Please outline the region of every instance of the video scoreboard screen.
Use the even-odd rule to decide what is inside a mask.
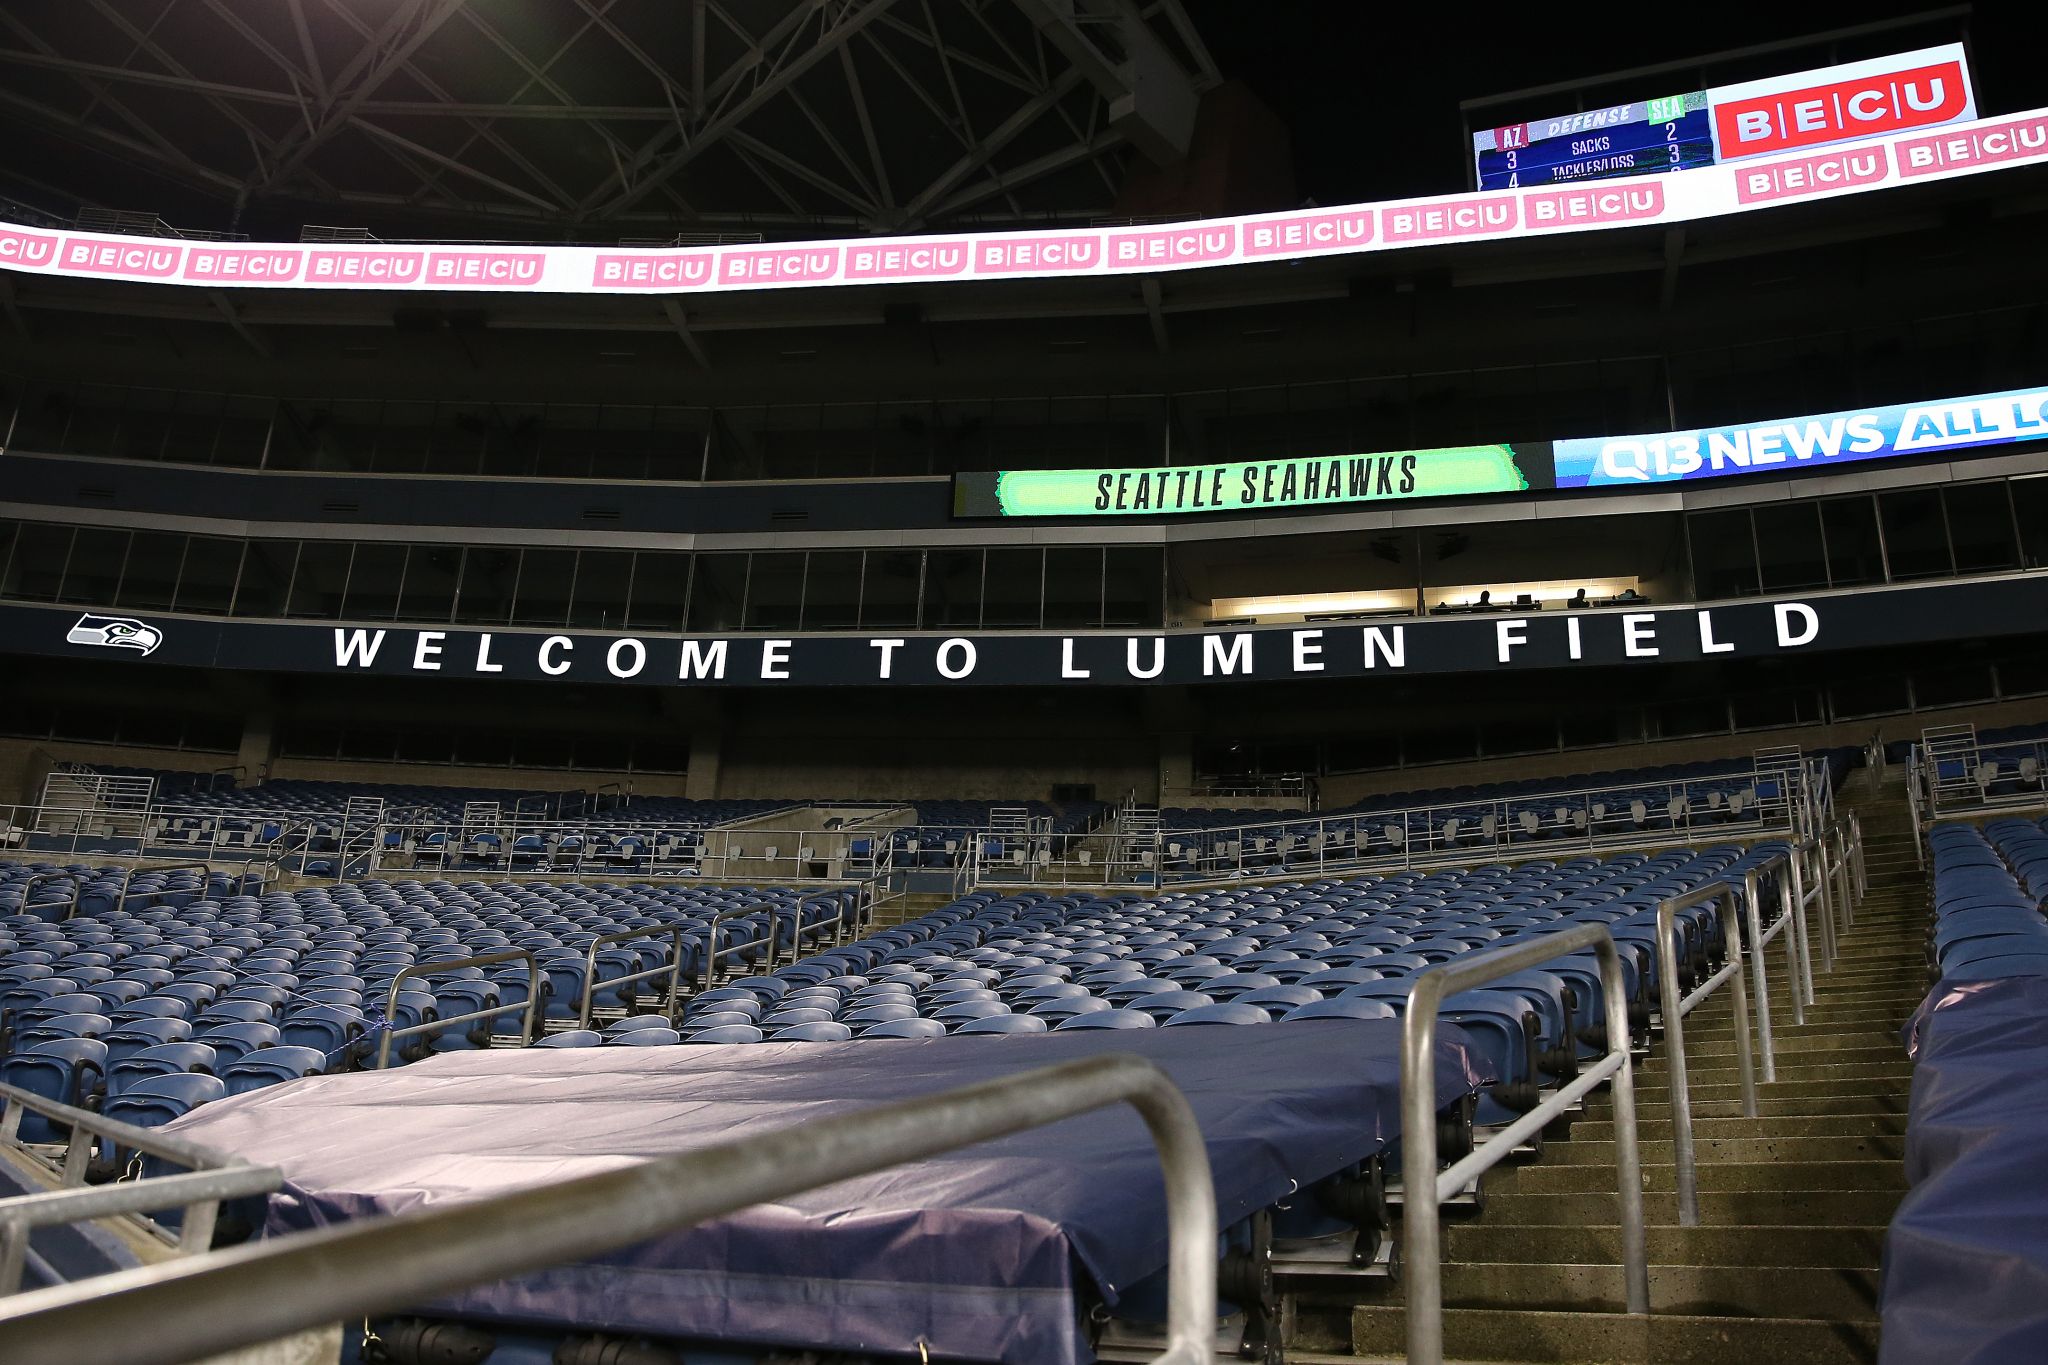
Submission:
[[[1976,117],[1962,45],[1953,44],[1877,59],[1581,111],[1547,119],[1480,130],[1472,134],[1477,188],[1486,191],[1663,173],[1869,136],[1902,132]]]
[[[1712,164],[1715,158],[1713,133],[1705,91],[1569,114],[1537,123],[1518,124],[1484,131],[1474,136],[1479,189],[1492,190],[1649,174]]]

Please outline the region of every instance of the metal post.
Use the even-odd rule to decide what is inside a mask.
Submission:
[[[488,966],[521,959],[527,963],[529,980],[528,996],[524,1004],[501,1005],[445,1019],[438,1019],[401,1029],[386,1028],[379,1043],[377,1070],[388,1067],[392,1043],[396,1039],[440,1030],[453,1025],[481,1020],[524,1009],[525,1017],[522,1025],[521,1046],[535,1041],[539,1021],[541,972],[535,955],[526,949],[510,949],[474,957],[416,964],[402,969],[392,980],[385,1013],[386,1024],[395,1016],[398,997],[404,981],[424,977],[436,971]]]
[[[1795,999],[1806,1006],[1815,1003],[1813,983],[1813,949],[1803,904],[1796,891],[1798,854],[1794,851],[1786,853],[1778,882],[1780,915],[1792,921],[1799,940],[1799,989]]]
[[[1107,1055],[1026,1072],[937,1095],[827,1118],[736,1141],[474,1202],[340,1224],[37,1291],[0,1302],[0,1327],[9,1365],[72,1365],[85,1360],[120,1360],[126,1365],[170,1365],[272,1340],[317,1324],[353,1320],[478,1284],[588,1258],[761,1203],[1121,1103],[1130,1103],[1145,1120],[1164,1168],[1168,1226],[1168,1345],[1154,1365],[1211,1365],[1214,1355],[1218,1215],[1207,1153],[1190,1104],[1158,1066],[1130,1055]]]
[[[1791,883],[1794,902],[1802,916],[1808,903],[1816,899],[1818,892],[1818,879],[1813,887],[1809,888],[1807,877],[1807,859],[1813,852],[1815,846],[1812,840],[1802,840],[1794,845],[1791,858]],[[1824,898],[1820,898],[1817,917],[1819,922],[1823,969],[1831,974],[1835,968],[1836,946],[1833,922],[1827,912]]]
[[[1699,1221],[1696,1164],[1692,1132],[1691,1109],[1682,1021],[1685,1014],[1731,976],[1734,981],[1732,1001],[1739,1071],[1745,1117],[1757,1117],[1757,1101],[1746,1004],[1740,910],[1734,903],[1734,889],[1721,882],[1664,901],[1657,907],[1658,961],[1661,1010],[1670,1080],[1680,1224],[1693,1227]],[[1676,955],[1672,948],[1676,911],[1725,896],[1727,902],[1720,917],[1726,938],[1726,964],[1688,997],[1680,997]]]
[[[1734,913],[1746,915],[1751,958],[1750,987],[1754,993],[1757,1029],[1763,1055],[1763,1078],[1766,1083],[1775,1082],[1776,1076],[1765,958],[1765,944],[1760,922],[1758,877],[1755,868],[1745,872],[1741,906],[1728,907]]]
[[[1607,925],[1584,924],[1505,947],[1470,954],[1416,974],[1403,1019],[1401,1112],[1403,1143],[1403,1275],[1406,1285],[1407,1359],[1410,1365],[1441,1365],[1443,1358],[1440,1204],[1605,1080],[1612,1078],[1617,1184],[1628,1312],[1641,1315],[1649,1311],[1648,1271],[1632,1060],[1621,964]],[[1578,1077],[1444,1172],[1437,1170],[1436,1033],[1440,1009],[1445,998],[1524,968],[1533,968],[1586,948],[1594,949],[1602,978],[1607,1055],[1581,1071]]]

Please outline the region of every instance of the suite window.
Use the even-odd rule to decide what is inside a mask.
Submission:
[[[689,584],[690,556],[685,553],[647,551],[636,554],[628,621],[629,628],[636,630],[678,631],[683,627]]]
[[[1758,506],[1752,510],[1762,587],[1766,594],[1827,586],[1828,578],[1818,507],[1809,501]]]
[[[346,619],[384,621],[394,619],[405,574],[408,547],[381,543],[357,543],[351,563],[343,612]]]
[[[1957,573],[1991,573],[2009,571],[2019,568],[2019,550],[2011,503],[2004,482],[1989,482],[1948,487],[1941,491]]]
[[[809,553],[805,581],[802,626],[804,630],[843,630],[855,628],[859,623],[863,561],[862,551],[854,550],[814,551]]]
[[[989,548],[986,553],[983,598],[983,627],[988,628],[1035,628],[1041,625],[1042,583],[1044,552],[1037,548]]]
[[[286,610],[294,597],[294,573],[302,548],[297,541],[259,541],[248,542],[240,575],[236,585],[233,614],[243,617],[273,617],[301,614]]]
[[[1932,489],[1902,489],[1879,495],[1880,516],[1890,577],[1895,580],[1941,576],[1954,572],[1939,492]]]
[[[805,556],[803,552],[769,552],[753,554],[746,596],[744,628],[748,630],[795,630],[800,624],[804,582]]]
[[[503,624],[509,621],[512,602],[522,555],[515,549],[472,545],[463,551],[454,618],[459,621],[482,624]]]
[[[1112,547],[1105,551],[1103,626],[1114,628],[1125,627],[1148,628],[1162,626],[1164,618],[1164,551],[1155,547]]]
[[[4,595],[17,600],[32,601],[54,601],[58,599],[74,532],[72,527],[30,522],[21,524],[8,564]]]
[[[453,546],[416,546],[411,547],[406,566],[398,615],[401,620],[441,623],[451,621],[462,572],[463,549]]]
[[[578,552],[571,616],[572,626],[605,630],[625,629],[628,602],[632,581],[634,555],[629,551],[586,550]]]
[[[137,530],[131,539],[116,600],[120,607],[143,610],[168,610],[174,602],[177,582],[185,552],[185,535]]]
[[[131,532],[80,527],[73,539],[66,566],[62,595],[64,600],[89,605],[107,606],[113,603],[131,537]]]
[[[922,625],[928,629],[952,627],[973,628],[981,624],[984,552],[980,549],[947,549],[928,551],[922,618]]]
[[[730,554],[699,554],[694,557],[688,612],[688,628],[693,634],[716,634],[739,629],[746,592],[749,556],[743,553]]]
[[[1687,520],[1697,598],[1707,600],[1758,595],[1760,576],[1749,510],[1743,507],[1714,512],[1693,514]]]
[[[1824,501],[1819,506],[1831,586],[1840,587],[1884,582],[1882,544],[1878,530],[1875,501],[1868,495]]]
[[[1046,549],[1044,622],[1047,629],[1096,627],[1102,623],[1103,553],[1100,547],[1075,548],[1054,547]]]
[[[244,550],[243,542],[216,537],[192,536],[187,543],[174,604],[179,611],[224,615],[231,607]]]
[[[922,582],[923,554],[914,550],[870,550],[865,553],[861,625],[863,629],[895,628],[912,629],[917,624]]]
[[[560,626],[566,623],[575,570],[576,553],[572,550],[528,549],[521,552],[513,606],[513,624]]]
[[[2013,479],[2009,486],[2022,538],[2024,557],[2023,568],[2032,569],[2048,568],[2048,475]]]

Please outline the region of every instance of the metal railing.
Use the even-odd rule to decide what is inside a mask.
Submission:
[[[752,1206],[1122,1103],[1139,1110],[1164,1167],[1168,1222],[1168,1344],[1155,1365],[1210,1365],[1214,1354],[1218,1220],[1208,1157],[1191,1105],[1161,1069],[1132,1055],[1110,1055],[1039,1069],[939,1094],[825,1119],[581,1178],[443,1208],[357,1221],[0,1300],[0,1331],[9,1365],[71,1365],[88,1360],[121,1360],[126,1365],[170,1365],[276,1339],[302,1329],[428,1301],[459,1289],[594,1256]]]
[[[1628,1312],[1643,1315],[1649,1310],[1648,1271],[1633,1073],[1623,976],[1615,942],[1606,924],[1586,924],[1507,947],[1471,953],[1416,974],[1403,1021],[1401,1102],[1403,1162],[1403,1274],[1406,1290],[1407,1359],[1410,1365],[1441,1365],[1443,1354],[1440,1206],[1601,1083],[1612,1079],[1618,1198]],[[1578,1076],[1444,1171],[1437,1170],[1436,1034],[1440,1010],[1447,997],[1521,970],[1535,968],[1588,947],[1596,952],[1603,992],[1607,1052]]]
[[[210,863],[199,861],[189,862],[155,863],[132,866],[124,871],[115,906],[117,911],[125,911],[134,879],[140,874],[186,870],[196,870],[210,876],[214,870]]]
[[[69,920],[75,916],[83,889],[84,877],[80,874],[64,871],[36,873],[25,880],[22,886],[20,909],[25,914],[31,909],[31,895],[42,885],[60,883],[66,884],[69,889],[69,899],[61,903],[66,907],[60,920]],[[44,902],[53,905],[59,902]]]
[[[715,982],[718,961],[723,957],[736,957],[752,948],[764,947],[768,950],[766,962],[760,965],[763,971],[772,972],[776,964],[779,932],[773,904],[757,904],[749,906],[733,906],[718,910],[703,928],[705,946],[704,961],[699,993],[710,990]],[[723,946],[718,945],[718,928],[722,923],[757,913],[767,913],[768,925],[765,937]]]
[[[637,971],[603,982],[603,990],[608,991],[664,975],[668,977],[666,1016],[673,1023],[681,1010],[685,941],[695,930],[694,925],[680,923],[630,929],[599,937],[588,945],[576,1027],[583,1030],[590,1027],[594,996],[597,992],[597,955],[602,949],[621,943],[651,938],[669,938],[670,958],[667,964]]]
[[[496,1017],[523,1009],[525,1013],[520,1040],[521,1047],[530,1044],[537,1038],[542,975],[537,958],[528,950],[515,948],[473,957],[413,964],[401,969],[392,980],[385,1012],[386,1025],[396,1018],[398,1001],[403,984],[409,979],[421,979],[435,973],[474,967],[479,968],[522,959],[528,964],[528,993],[525,1001],[499,1005],[447,1018],[438,1018],[402,1028],[388,1027],[381,1030],[376,1069],[386,1069],[394,1040],[427,1033],[437,1033],[449,1027]]]
[[[1724,982],[1733,980],[1734,1031],[1744,1117],[1754,1118],[1758,1115],[1756,1085],[1745,990],[1742,929],[1743,908],[1737,905],[1737,888],[1726,882],[1715,882],[1661,902],[1657,909],[1659,1000],[1670,1081],[1679,1218],[1682,1226],[1693,1226],[1699,1222],[1696,1159],[1692,1130],[1690,1095],[1682,1019]],[[1682,994],[1678,973],[1678,955],[1673,946],[1676,914],[1682,910],[1716,901],[1724,901],[1718,918],[1724,932],[1725,958],[1723,965],[1689,994]]]
[[[143,1218],[140,1225],[156,1238],[187,1254],[202,1252],[210,1245],[220,1201],[267,1194],[280,1188],[283,1176],[277,1168],[241,1163],[205,1147],[117,1121],[0,1082],[0,1147],[54,1178],[58,1187],[0,1199],[0,1297],[17,1294],[27,1261],[31,1235],[36,1228],[172,1208],[184,1211],[175,1237],[155,1221]],[[97,1186],[84,1184],[95,1140],[188,1168],[185,1174],[134,1178]],[[60,1164],[46,1162],[18,1136],[25,1113],[34,1113],[69,1130]]]

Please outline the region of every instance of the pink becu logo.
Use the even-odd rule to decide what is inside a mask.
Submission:
[[[850,279],[875,280],[930,278],[958,275],[966,269],[969,258],[969,242],[952,239],[905,245],[849,248],[846,275]]]
[[[418,251],[363,250],[313,251],[306,275],[311,281],[378,284],[413,283],[420,279],[426,254]]]
[[[545,257],[539,252],[434,252],[428,260],[427,282],[431,284],[504,286],[530,286],[540,282],[545,268]]]
[[[709,254],[600,254],[596,259],[593,274],[593,284],[598,287],[625,288],[684,288],[708,284],[711,280],[714,257]]]
[[[1653,181],[1644,185],[1604,187],[1591,186],[1558,191],[1531,192],[1525,198],[1526,222],[1531,227],[1574,225],[1580,226],[1658,218],[1665,209],[1664,185]]]
[[[188,279],[276,283],[294,280],[298,277],[304,253],[296,249],[254,248],[209,248],[193,247],[183,274]]]
[[[176,273],[185,249],[181,246],[163,246],[128,244],[91,239],[72,238],[65,242],[61,265],[70,270],[135,278],[168,278]]]
[[[1387,241],[1427,241],[1504,232],[1516,228],[1518,220],[1518,201],[1509,196],[1472,196],[1463,198],[1382,210],[1383,235]]]
[[[1247,224],[1245,228],[1245,255],[1252,256],[1292,255],[1359,247],[1371,242],[1374,236],[1374,218],[1372,208],[1360,208],[1298,215]]]
[[[998,274],[1073,271],[1095,268],[1103,262],[1101,234],[1074,234],[1061,236],[1001,238],[979,243],[976,272]]]
[[[735,251],[722,255],[720,262],[720,282],[724,284],[764,284],[813,282],[831,279],[838,273],[841,247],[806,247]]]
[[[1749,203],[1799,197],[1885,180],[1889,167],[1883,147],[1833,153],[1741,168],[1737,180],[1737,202]]]
[[[1227,259],[1236,252],[1236,225],[1224,224],[1162,230],[1120,231],[1110,233],[1109,261],[1112,266],[1123,267],[1203,263]]]
[[[50,235],[14,229],[0,230],[0,263],[15,266],[46,266],[52,262],[57,252],[57,239]]]
[[[2041,156],[2048,151],[2048,119],[2038,115],[2016,119],[1967,131],[1902,140],[1896,144],[1901,176],[1909,178],[1954,169],[1996,164]]]

